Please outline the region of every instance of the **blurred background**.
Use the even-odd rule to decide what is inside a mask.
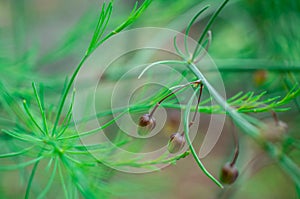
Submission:
[[[87,1],[79,0],[0,0],[0,78],[17,98],[26,96],[30,99],[30,84],[32,80],[45,83],[49,102],[56,100],[59,96],[55,95],[62,87],[65,76],[70,75],[83,55],[88,45],[96,24],[97,17],[101,8],[101,1],[91,0]],[[232,96],[240,91],[253,91],[257,93],[267,90],[267,97],[278,96],[284,96],[300,79],[300,25],[300,0],[277,0],[271,1],[249,0],[231,0],[212,26],[212,44],[208,52],[220,69],[228,97]],[[202,173],[191,156],[181,160],[175,165],[171,165],[160,171],[144,174],[130,174],[114,171],[107,183],[111,194],[110,198],[183,198],[188,199],[201,198],[205,199],[222,198],[236,198],[252,199],[256,198],[275,199],[285,198],[296,199],[295,185],[273,161],[248,137],[239,132],[240,137],[241,153],[237,164],[240,171],[240,178],[231,186],[221,190]],[[210,4],[211,8],[192,26],[191,37],[197,39],[210,16],[222,1],[212,0],[203,1],[195,0],[154,0],[147,10],[132,27],[161,27],[168,28],[183,32],[191,19],[203,6]],[[215,176],[219,175],[220,169],[224,163],[231,159],[233,150],[233,143],[231,135],[232,128],[229,119],[226,124],[221,137],[213,150],[203,161],[206,166]],[[15,172],[0,172],[0,198],[16,198],[23,197],[24,188]],[[288,136],[300,140],[300,98],[298,97],[289,104],[291,111],[279,113],[279,119],[288,124]],[[108,29],[112,29],[121,23],[129,14],[136,1],[130,0],[115,0],[113,14]],[[168,112],[167,130],[172,132],[180,121],[180,114],[171,108]],[[207,116],[203,114],[203,118],[200,122],[201,127],[194,142],[197,150],[201,145],[207,125]],[[296,163],[300,164],[300,155],[299,150],[290,150],[289,155]],[[119,77],[112,75],[107,75],[107,91],[111,82]],[[165,134],[157,138],[156,143],[166,142],[169,135]],[[269,113],[254,115],[261,120],[270,117]],[[53,198],[57,195],[52,189],[48,198]],[[98,107],[106,107],[108,101],[104,101]],[[0,127],[9,126],[9,123],[1,122]],[[0,114],[3,118],[6,113],[0,110]],[[285,66],[289,70],[281,70]]]

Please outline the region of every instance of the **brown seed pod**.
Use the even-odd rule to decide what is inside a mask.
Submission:
[[[142,136],[144,136],[148,134],[155,128],[156,124],[156,122],[154,118],[149,114],[144,114],[144,115],[140,117],[139,121],[138,134]]]
[[[278,120],[278,122],[274,122],[274,120],[269,120],[265,121],[266,126],[261,129],[261,133],[263,137],[264,138],[269,141],[272,142],[277,142],[282,140],[283,136],[287,133],[288,129],[288,125],[285,122]]]
[[[235,182],[239,174],[238,170],[235,165],[230,165],[232,164],[228,162],[222,167],[220,175],[220,181],[225,184],[231,184]]]
[[[184,146],[186,141],[185,140],[184,136],[181,134],[177,132],[178,133],[173,133],[170,137],[170,139],[168,143],[168,151],[171,153],[176,153],[180,151],[183,147]]]

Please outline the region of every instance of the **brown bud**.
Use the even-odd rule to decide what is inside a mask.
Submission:
[[[186,141],[185,140],[184,136],[177,132],[178,133],[173,133],[170,137],[170,139],[168,143],[168,151],[171,153],[176,153],[180,151],[183,147],[184,146]]]
[[[232,165],[228,162],[222,167],[220,177],[220,181],[225,184],[230,184],[234,183],[237,178],[239,174],[238,170],[235,165]]]
[[[138,134],[142,136],[144,136],[150,133],[155,127],[156,123],[155,119],[151,116],[149,115],[151,114],[144,114],[144,115],[140,117],[139,121]]]
[[[267,80],[267,78],[268,74],[266,70],[259,70],[255,72],[253,76],[253,80],[256,86],[260,86],[264,84]]]
[[[279,120],[278,123],[277,123],[272,120],[269,120],[265,122],[266,126],[265,127],[261,129],[261,133],[263,137],[267,140],[271,142],[277,142],[282,140],[283,136],[287,133],[288,129],[288,125],[284,122]]]

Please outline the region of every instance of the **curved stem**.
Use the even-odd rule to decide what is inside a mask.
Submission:
[[[173,44],[176,51],[179,55],[180,57],[184,59],[184,58],[187,56],[183,54],[183,53],[179,48],[177,44],[177,36],[174,36],[173,40]]]
[[[197,115],[200,102],[202,94],[203,88],[203,84],[200,83],[200,89],[198,98],[197,103],[193,117],[190,123],[189,124],[189,129],[194,123],[196,118],[196,114]],[[181,134],[183,136],[184,134],[184,130]]]
[[[30,111],[28,105],[27,107],[27,103],[26,100],[23,100],[23,106],[25,110],[25,111],[29,117],[30,119],[33,123],[40,131],[43,135],[46,135],[46,132],[42,129],[34,118],[31,112]],[[37,135],[36,132],[35,134]]]
[[[73,84],[76,77],[83,65],[83,64],[89,56],[89,55],[91,55],[86,53],[84,57],[81,60],[77,67],[72,75],[72,76],[63,94],[61,101],[59,105],[58,112],[56,116],[56,118],[52,131],[52,136],[53,136],[55,132],[61,115],[62,111],[63,108],[68,94]]]
[[[190,122],[189,127],[191,127],[195,120],[196,116],[196,115],[198,112],[199,104],[201,99],[203,88],[203,84],[201,84],[200,87],[199,95],[198,98],[197,103],[193,117],[191,123]]]
[[[209,8],[209,5],[207,5],[201,9],[192,19],[189,23],[186,29],[185,33],[184,42],[186,54],[189,55],[188,43],[187,41],[189,36],[189,32],[190,32],[192,26],[199,16],[205,11]]]
[[[275,111],[273,110],[271,110],[272,116],[274,120],[276,126],[279,126],[279,120],[277,115]]]
[[[198,63],[200,61],[206,56],[211,45],[212,37],[212,32],[209,30],[207,33],[208,37],[206,46],[205,47],[205,51],[198,57],[200,58],[198,58],[193,62]]]
[[[196,56],[197,55],[202,42],[206,34],[210,28],[216,18],[219,14],[220,12],[228,2],[230,0],[224,0],[224,2],[222,4],[213,15],[210,19],[204,30],[201,35],[198,41],[198,45],[196,47],[192,56],[191,62],[193,62],[195,60]]]
[[[163,98],[158,102],[150,113],[150,117],[152,117],[157,108],[159,107],[162,102],[171,96],[183,89],[192,84],[199,84],[200,82],[200,80],[195,80],[197,81],[190,82],[186,84],[182,85],[178,88],[173,91]]]
[[[35,163],[31,172],[27,186],[25,195],[25,199],[28,199],[31,188],[31,187],[33,180],[33,179],[35,175],[36,171],[41,159],[38,158],[40,158],[42,153],[44,150],[42,149],[39,153],[37,158],[39,159],[35,162]]]
[[[239,153],[239,142],[237,132],[233,122],[231,121],[232,122],[233,130],[233,134],[235,149],[234,155],[233,159],[230,164],[231,167],[234,166],[237,160]]]
[[[185,110],[184,115],[184,119],[185,123],[184,124],[184,130],[185,138],[188,144],[192,154],[195,160],[199,167],[207,177],[208,177],[216,184],[221,188],[223,188],[223,185],[215,178],[209,172],[204,166],[200,159],[199,159],[195,150],[189,137],[189,127],[188,122],[185,122],[188,120],[190,112],[190,108],[193,101],[193,99],[195,96],[196,91],[192,96],[188,103],[188,108]]]
[[[43,119],[44,131],[47,135],[49,134],[48,129],[47,120],[43,105],[41,104],[43,103],[37,91],[37,89],[35,84],[33,81],[32,85],[32,89],[33,88],[36,99],[39,107],[42,118]]]
[[[259,141],[261,140],[260,134],[256,127],[251,124],[243,117],[238,113],[236,109],[230,106],[226,101],[215,89],[208,81],[205,77],[193,63],[187,62],[187,66],[196,77],[201,80],[201,81],[205,87],[206,87],[210,94],[213,98],[221,107],[233,120],[237,126],[241,128],[243,130],[250,136]]]

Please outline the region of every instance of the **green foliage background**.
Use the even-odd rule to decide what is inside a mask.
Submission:
[[[223,1],[169,0],[154,0],[139,17],[138,9],[135,16],[130,14],[136,2],[128,0],[114,1],[111,17],[102,37],[98,38],[99,32],[95,35],[95,29],[102,5],[100,1],[0,0],[0,126],[1,130],[0,137],[0,170],[0,198],[36,197],[95,198],[284,198],[300,198],[299,139],[300,103],[299,93],[300,69],[299,55],[300,43],[300,2],[296,0],[280,0],[268,1],[250,0],[230,1],[211,27],[213,36],[209,53],[215,61],[221,72],[228,97],[236,96],[228,104],[237,105],[238,113],[246,113],[260,120],[270,116],[269,110],[277,110],[280,118],[289,125],[288,135],[271,147],[267,144],[262,147],[252,141],[251,134],[240,131],[241,153],[238,165],[242,174],[236,184],[221,190],[203,174],[190,156],[180,159],[188,154],[181,154],[172,159],[162,160],[176,164],[161,171],[143,175],[126,174],[112,170],[87,155],[87,151],[78,143],[68,139],[58,143],[50,140],[38,140],[39,136],[47,134],[47,130],[57,125],[58,132],[64,132],[66,136],[77,138],[73,126],[69,125],[72,91],[67,92],[66,106],[60,108],[58,103],[67,87],[72,73],[86,52],[92,52],[112,30],[149,26],[155,26],[170,28],[183,32],[194,15],[206,5],[212,5],[191,27],[190,35],[197,40],[212,14]],[[216,177],[222,164],[227,161],[233,148],[230,133],[231,129],[229,121],[220,140],[211,155],[202,161]],[[120,145],[131,143],[130,150],[137,150],[146,143],[133,142],[116,134],[115,143]],[[108,105],[104,102],[98,106],[104,109],[99,114],[99,121],[111,121],[110,113],[106,111]],[[202,105],[198,111],[205,113],[224,113],[222,108]],[[127,164],[134,166],[150,166],[161,161],[138,163],[130,160]],[[108,82],[117,80],[120,73],[113,71],[106,76]],[[172,109],[181,107],[168,101],[161,106]],[[110,13],[108,1],[102,15],[106,20]],[[199,146],[204,135],[198,135],[193,145]],[[113,119],[107,131],[116,132]],[[146,112],[153,104],[145,103],[141,108]],[[45,150],[50,152],[43,155],[44,161],[40,162],[39,155]],[[153,101],[158,101],[163,93],[158,93],[153,97]],[[131,112],[140,114],[140,107],[136,106]],[[168,134],[156,141],[167,142]],[[68,151],[69,157],[60,156],[64,150]],[[92,150],[98,151],[101,146],[91,146]],[[114,149],[105,147],[104,151],[110,152]],[[202,127],[200,131],[205,131],[205,122]],[[133,21],[127,20],[128,16],[132,17]],[[267,104],[263,109],[260,104]],[[139,1],[138,8],[143,3]],[[263,151],[269,152],[269,157]]]

